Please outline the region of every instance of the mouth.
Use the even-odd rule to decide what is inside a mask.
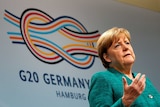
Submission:
[[[131,55],[132,54],[125,54],[124,57]]]

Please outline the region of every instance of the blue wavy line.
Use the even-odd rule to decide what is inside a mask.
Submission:
[[[17,27],[19,27],[19,25],[15,23],[14,22],[9,20],[10,19],[4,18],[4,20],[5,20],[9,23]]]
[[[22,36],[21,33],[15,32],[7,32],[8,35],[13,35]]]
[[[95,60],[95,57],[93,57],[93,59],[91,63],[87,66],[84,67],[78,66],[72,63],[67,60],[66,61],[73,66],[77,68],[83,69],[87,69],[91,67],[93,64]]]

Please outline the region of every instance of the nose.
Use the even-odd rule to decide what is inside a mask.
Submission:
[[[125,51],[129,49],[127,44],[125,43],[123,43],[123,51]]]

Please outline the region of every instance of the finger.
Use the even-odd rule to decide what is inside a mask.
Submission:
[[[139,92],[142,93],[144,91],[146,84],[144,83],[143,85],[139,86]]]
[[[141,75],[141,73],[138,73],[134,79],[133,82],[135,84],[137,84]]]
[[[138,73],[135,78],[136,79],[138,79],[138,81],[141,75],[141,73]]]
[[[143,76],[142,74],[139,80],[140,81],[145,82],[146,81],[146,77],[144,73]]]
[[[144,84],[146,80],[145,75],[144,73],[142,76],[141,74],[141,78],[140,76],[138,83]]]
[[[138,85],[143,87],[145,84],[146,78],[144,73],[139,80],[138,83]]]

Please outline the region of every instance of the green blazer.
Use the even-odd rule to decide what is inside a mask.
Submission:
[[[106,71],[98,72],[93,75],[91,79],[90,90],[89,88],[88,98],[90,106],[91,107],[124,107],[123,103],[122,102],[123,90],[123,86],[122,77],[125,77],[129,85],[132,81],[131,79],[130,79],[122,73],[119,72],[112,68],[110,68]],[[156,89],[148,78],[146,78],[146,86],[144,90],[140,96],[132,103],[131,107],[160,107],[160,94]],[[135,77],[137,73],[133,73],[134,78]]]

